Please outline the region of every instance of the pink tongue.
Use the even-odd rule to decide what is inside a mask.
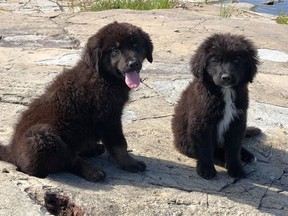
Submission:
[[[138,72],[134,71],[134,72],[125,73],[125,81],[128,87],[131,88],[137,88],[139,86],[140,82],[140,77]]]

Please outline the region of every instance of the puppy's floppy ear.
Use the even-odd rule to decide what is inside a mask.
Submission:
[[[207,56],[205,52],[200,48],[196,50],[196,54],[192,57],[190,61],[190,65],[191,71],[194,76],[200,80],[203,80],[204,76],[205,69],[207,60]]]
[[[241,46],[241,55],[245,65],[245,76],[246,80],[244,81],[252,83],[255,76],[257,72],[257,68],[259,64],[257,49],[252,41],[248,39],[243,36],[233,36],[237,39],[237,43]]]
[[[97,40],[96,36],[92,36],[92,37],[88,39],[88,41],[84,50],[83,57],[84,60],[90,68],[95,70],[99,72],[99,71],[101,60],[102,53],[101,46],[102,43],[98,40]]]
[[[246,56],[246,62],[245,62],[247,66],[247,82],[248,80],[251,84],[252,83],[255,76],[257,72],[257,67],[259,63],[257,52],[255,48],[251,48]]]
[[[101,59],[101,49],[97,47],[93,50],[89,50],[88,52],[87,48],[84,54],[84,59],[87,64],[88,64],[91,69],[95,69],[98,73],[99,71]]]
[[[144,40],[145,52],[146,58],[151,64],[153,61],[153,55],[152,57],[153,49],[153,45],[149,35],[145,32],[143,30],[139,29],[140,33],[140,34]]]

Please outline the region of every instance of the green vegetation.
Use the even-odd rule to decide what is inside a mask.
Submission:
[[[81,0],[83,1],[75,0],[69,0],[69,6],[73,8],[76,7],[80,7],[81,11],[97,11],[113,9],[128,9],[141,10],[162,9],[166,9],[175,7],[178,1],[176,0]]]
[[[276,22],[279,24],[288,24],[288,15],[282,14],[281,14],[276,18]]]
[[[221,2],[220,9],[220,17],[227,18],[229,18],[232,14],[234,10],[236,4],[234,2],[234,4],[230,2],[228,2],[224,0],[224,1]]]

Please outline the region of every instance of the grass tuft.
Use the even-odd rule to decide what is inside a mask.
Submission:
[[[276,22],[279,24],[288,24],[288,15],[286,15],[282,13],[283,14],[281,14],[276,18]]]
[[[99,11],[113,9],[126,9],[141,10],[162,9],[167,9],[172,8],[176,6],[178,2],[177,0],[79,0],[69,0],[70,6],[74,8],[75,7],[80,7],[81,12],[82,11]]]
[[[230,3],[232,2],[223,0],[221,3],[220,8],[220,17],[224,18],[228,18],[231,17],[232,14],[234,10],[236,5],[235,3]]]

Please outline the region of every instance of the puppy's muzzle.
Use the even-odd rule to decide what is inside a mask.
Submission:
[[[235,79],[232,75],[228,73],[225,73],[221,75],[220,78],[221,86],[226,87],[232,86],[236,84],[236,80]]]
[[[232,78],[229,74],[224,74],[221,76],[221,80],[224,82],[230,82]]]
[[[136,58],[132,58],[127,61],[127,66],[130,72],[131,71],[140,71],[142,67],[142,63]]]

